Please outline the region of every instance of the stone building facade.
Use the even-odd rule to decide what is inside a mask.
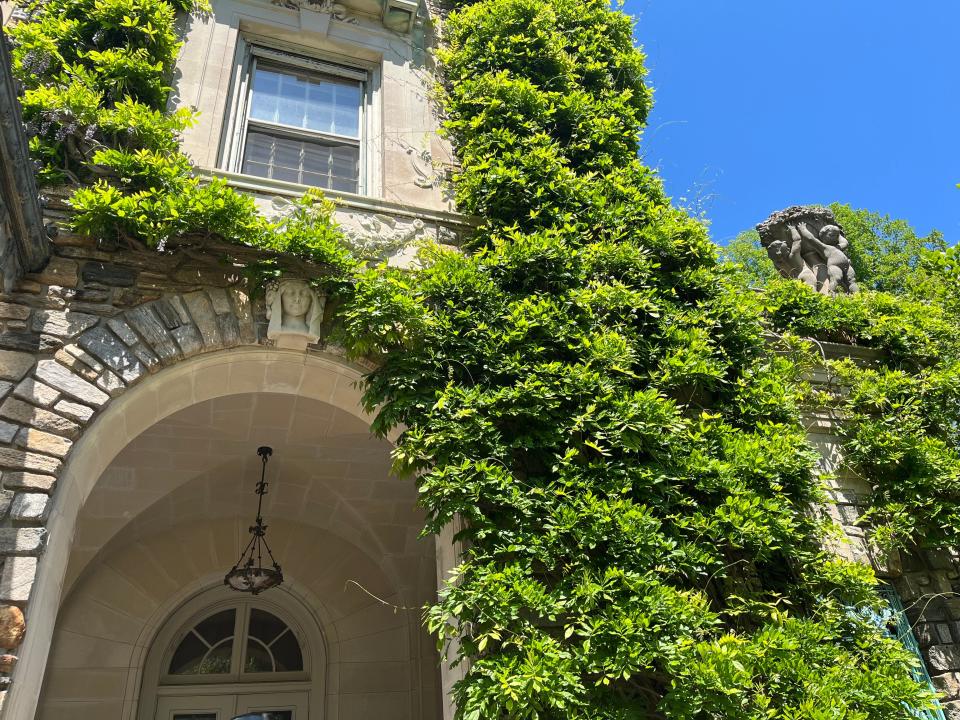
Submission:
[[[330,318],[319,316],[319,342],[281,343],[271,325],[271,303],[216,254],[156,254],[115,247],[64,230],[68,208],[51,192],[41,216],[24,153],[5,56],[0,64],[0,248],[6,284],[0,299],[0,714],[5,720],[224,720],[248,711],[271,711],[281,720],[439,720],[453,717],[449,691],[455,673],[441,663],[419,614],[454,561],[451,539],[424,540],[414,486],[390,477],[390,442],[371,437],[357,384],[364,371],[323,338]],[[220,176],[255,198],[264,213],[277,214],[308,188],[312,168],[276,161],[284,147],[296,142],[348,158],[350,171],[325,181],[348,241],[360,255],[410,266],[422,241],[456,244],[470,224],[452,209],[442,182],[451,159],[429,102],[431,10],[413,0],[354,0],[314,3],[298,0],[215,0],[210,16],[185,20],[185,44],[176,70],[176,104],[200,111],[200,120],[184,136],[184,148],[204,174]],[[900,593],[949,717],[960,718],[960,567],[955,555],[908,556],[879,568]],[[285,583],[253,599],[224,589],[223,576],[241,554],[253,515],[260,444],[274,447],[264,513]],[[295,93],[310,78],[325,77],[345,104],[346,128],[318,134],[261,114],[252,101],[258,77]],[[855,523],[870,487],[841,469],[833,418],[811,417],[811,439],[822,452],[834,502],[829,507],[851,538],[841,550],[872,563]]]
[[[219,248],[162,254],[122,248],[66,230],[68,190],[46,190],[42,216],[35,187],[0,178],[0,247],[8,280],[0,299],[0,687],[3,718],[220,720],[255,711],[283,720],[368,718],[427,719],[451,717],[447,691],[453,680],[421,624],[421,611],[453,562],[451,543],[422,538],[415,486],[390,476],[391,443],[371,436],[358,385],[364,371],[325,340],[333,311],[317,293],[290,279],[312,308],[302,329],[289,322],[284,285],[267,292],[247,285],[240,265],[259,258],[251,249],[225,264]],[[442,184],[449,157],[430,104],[430,11],[412,0],[353,0],[344,4],[216,0],[210,15],[184,20],[185,43],[177,64],[175,103],[201,112],[182,143],[202,174],[224,176],[271,217],[315,184],[337,203],[336,217],[351,248],[363,257],[409,267],[423,242],[457,243],[469,224],[452,210]],[[285,574],[282,586],[255,597],[224,588],[224,577],[244,548],[254,513],[262,444],[273,447],[264,506],[271,547]],[[283,112],[314,97],[334,119],[321,129],[291,126]],[[4,116],[3,152],[29,171],[21,124]],[[319,156],[330,173],[322,178],[307,159]],[[2,90],[14,97],[4,55]],[[289,147],[298,147],[299,165],[283,159]],[[263,97],[275,100],[272,116],[263,112]]]

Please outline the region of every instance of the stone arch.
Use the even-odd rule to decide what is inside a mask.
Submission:
[[[5,717],[34,717],[58,608],[62,597],[67,558],[79,511],[104,469],[124,445],[158,420],[192,403],[235,393],[270,392],[312,397],[367,421],[357,384],[364,371],[333,353],[311,350],[305,352],[278,350],[258,343],[265,329],[253,310],[248,296],[234,288],[214,288],[155,300],[110,317],[66,310],[34,311],[31,322],[35,352],[0,351],[0,366],[6,400],[0,427],[0,464],[5,488],[13,490],[9,526],[0,528],[0,553],[5,559],[0,585],[0,601],[24,608],[28,628],[3,709]]]

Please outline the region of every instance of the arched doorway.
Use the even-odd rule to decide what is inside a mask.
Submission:
[[[325,720],[434,718],[440,714],[439,665],[433,643],[420,624],[420,608],[436,594],[436,560],[432,540],[418,537],[422,523],[414,485],[389,476],[391,443],[369,436],[368,420],[360,413],[355,373],[330,375],[331,361],[272,351],[234,352],[234,357],[201,358],[188,373],[176,368],[160,373],[121,398],[82,441],[67,468],[58,513],[74,512],[70,527],[61,516],[52,527],[50,560],[62,563],[58,609],[36,718],[142,720],[178,710],[162,697],[205,696],[194,687],[205,684],[230,697],[215,714],[243,710],[249,695],[263,700],[268,687],[297,713],[296,693],[307,691],[306,717]],[[268,602],[288,592],[309,618],[282,606],[270,613],[303,633],[304,674],[263,680],[232,665],[230,682],[171,677],[172,638],[160,639],[164,632],[189,634],[205,617],[180,617],[180,610],[211,587],[219,587],[245,541],[255,505],[252,489],[261,465],[254,451],[260,443],[274,446],[273,481],[266,510],[273,550],[284,567],[285,585],[259,597]],[[236,607],[234,617],[244,634],[253,606]],[[322,648],[324,662],[306,661]],[[207,605],[192,608],[203,616]]]

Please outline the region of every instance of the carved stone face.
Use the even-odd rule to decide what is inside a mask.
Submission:
[[[281,291],[281,295],[282,311],[284,316],[299,317],[304,317],[309,310],[312,302],[312,293],[306,284],[296,283],[289,283],[284,285]]]
[[[775,240],[769,244],[767,251],[770,258],[775,260],[781,258],[786,258],[789,254],[789,249],[785,241],[779,240]]]
[[[841,233],[840,228],[835,225],[825,225],[819,232],[819,239],[826,244],[834,245],[838,245]]]

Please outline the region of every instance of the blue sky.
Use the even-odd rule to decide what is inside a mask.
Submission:
[[[951,243],[960,240],[960,87],[960,3],[955,0],[803,0],[626,0],[624,9],[637,19],[635,38],[644,46],[656,103],[640,148],[647,164],[659,168],[669,193],[681,204],[705,212],[715,241],[722,244],[778,209],[794,204],[839,201],[906,219],[922,233],[939,228]]]

